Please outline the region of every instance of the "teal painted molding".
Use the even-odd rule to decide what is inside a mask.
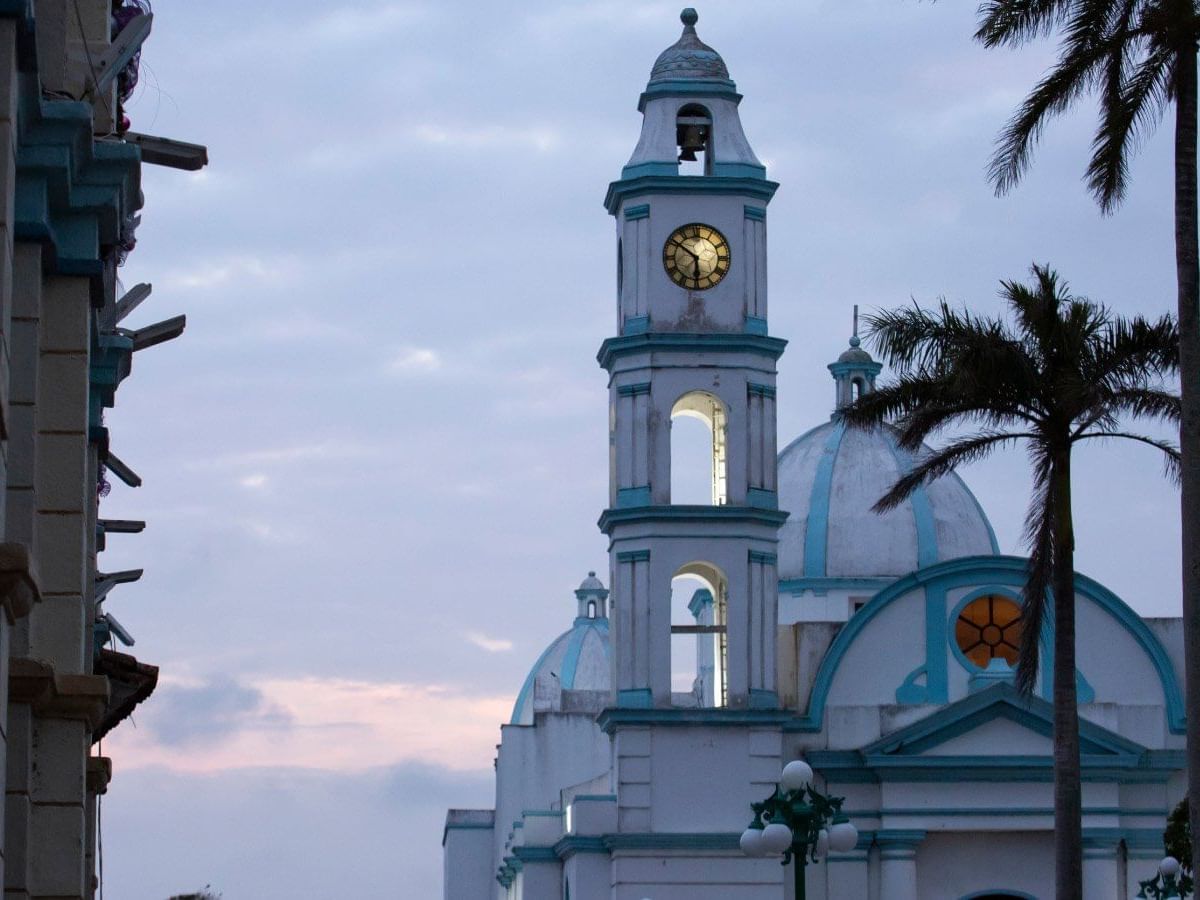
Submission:
[[[653,706],[652,692],[647,688],[640,689],[617,690],[616,702],[621,709],[647,709]]]
[[[744,333],[763,336],[768,335],[768,324],[765,318],[748,315],[746,315],[744,321]]]
[[[1053,818],[1054,812],[1052,807],[1033,808],[1025,807],[931,807],[890,807],[883,809],[861,808],[846,808],[842,811],[851,819],[878,819],[885,815],[899,817],[957,817],[962,818],[984,816],[988,817],[1011,816],[1026,818],[1035,817]],[[1170,812],[1165,808],[1146,809],[1114,807],[1083,808],[1083,816],[1119,816],[1153,818],[1165,818]]]
[[[650,559],[650,550],[644,549],[645,550],[622,551],[617,553],[617,558],[618,562],[648,562]]]
[[[689,603],[688,608],[693,617],[698,620],[705,608],[711,606],[714,602],[712,594],[709,590],[701,588],[695,591]]]
[[[140,152],[136,146],[119,141],[94,141],[92,107],[85,102],[43,98],[36,77],[29,75],[19,79],[18,143],[15,149],[14,234],[15,239],[44,243],[52,271],[98,278],[103,272],[102,255],[107,248],[120,242],[125,219],[141,207],[140,174]]]
[[[494,831],[494,824],[472,823],[451,823],[444,826],[444,831],[457,830],[481,830]]]
[[[641,204],[632,206],[626,207],[623,214],[626,221],[631,221],[649,217],[650,213],[650,204]]]
[[[748,395],[755,395],[770,398],[775,398],[777,394],[775,386],[756,383],[752,382],[747,382],[747,391]]]
[[[587,836],[567,835],[554,845],[554,851],[559,858],[564,860],[579,854],[609,854],[602,838],[597,836]]]
[[[133,354],[133,342],[131,338],[118,334],[93,334],[89,367],[89,427],[98,427],[102,425],[103,409],[114,407],[116,391],[122,381],[130,374]]]
[[[783,511],[740,506],[657,505],[640,507],[608,509],[599,516],[598,525],[602,533],[609,534],[615,526],[632,522],[657,522],[680,521],[703,523],[717,522],[724,523],[738,522],[743,523],[753,523],[770,526],[776,529],[786,521],[788,513]]]
[[[652,333],[625,335],[606,339],[597,354],[597,359],[602,368],[609,369],[615,360],[633,354],[655,351],[679,351],[687,353],[745,353],[760,354],[776,361],[783,353],[787,343],[784,339],[766,336],[734,333]]]
[[[928,671],[927,666],[923,665],[910,672],[896,691],[896,700],[898,704],[907,705],[918,705],[935,702],[929,700]],[[924,684],[918,683],[922,678],[926,679]]]
[[[887,847],[905,847],[914,849],[926,839],[927,831],[919,829],[880,829],[875,831],[874,840],[875,844],[882,848]]]
[[[939,554],[936,527],[931,504],[925,486],[921,485],[914,490],[908,498],[912,508],[917,532],[918,567],[923,568],[933,565],[939,560]],[[910,472],[914,467],[914,461],[911,455],[899,445],[892,429],[884,427],[882,434],[896,462],[899,472]]]
[[[651,393],[652,384],[649,382],[638,383],[618,386],[617,390],[618,396],[632,396],[640,394],[647,394]]]
[[[613,852],[625,850],[676,850],[699,851],[718,851],[739,850],[740,833],[657,833],[630,833],[605,835],[602,839],[606,847]]]
[[[678,177],[679,163],[675,161],[655,161],[622,167],[622,180],[651,176],[657,176]]]
[[[623,508],[646,507],[651,505],[650,485],[648,485],[617,489],[617,508]]]
[[[620,727],[727,727],[738,728],[760,726],[780,726],[791,718],[791,713],[773,708],[768,709],[692,708],[632,708],[627,704],[621,703],[619,707],[604,710],[597,719],[597,723],[606,733],[611,734]],[[627,692],[618,692],[618,703],[622,694]]]
[[[761,689],[750,689],[749,694],[749,708],[753,710],[776,710],[780,709],[780,703],[778,695],[776,691]]]
[[[873,594],[892,583],[893,579],[883,578],[840,577],[822,577],[781,579],[779,585],[780,592],[799,596],[805,591],[826,592],[833,590],[870,590]]]
[[[517,859],[525,866],[530,864],[549,863],[558,864],[560,860],[553,847],[519,846],[512,849]]]
[[[767,212],[765,208],[748,205],[744,205],[744,218],[759,221],[765,221]]]
[[[837,362],[829,364],[827,367],[835,378],[846,375],[851,375],[860,372],[866,372],[876,377],[882,370],[882,364],[877,362],[864,362],[851,361],[849,362]]]
[[[778,495],[776,491],[759,488],[748,488],[746,500],[748,505],[759,508],[770,509],[778,509]]]
[[[779,185],[763,178],[647,174],[636,177],[625,177],[610,184],[604,200],[605,209],[613,216],[627,199],[649,194],[722,195],[734,195],[757,199],[764,203],[769,203]]]
[[[830,432],[822,451],[822,455],[819,461],[810,497],[809,512],[805,533],[804,558],[804,575],[809,578],[826,576],[827,566],[826,557],[833,472],[841,441],[846,431],[846,424],[839,420]]]
[[[777,565],[778,559],[777,554],[753,550],[748,550],[748,562],[766,565]]]
[[[646,90],[640,95],[638,107],[639,112],[644,112],[646,104],[655,98],[674,97],[686,99],[693,99],[698,96],[717,96],[734,99],[739,104],[742,98],[737,92],[735,82],[727,79],[705,79],[701,81],[686,79],[670,79],[658,81],[648,84]]]
[[[573,802],[587,801],[594,802],[616,802],[618,798],[616,794],[578,794],[573,797]]]
[[[622,333],[626,335],[639,334],[643,334],[649,331],[650,327],[650,318],[647,314],[642,316],[626,317],[624,320]]]
[[[1010,720],[1053,741],[1053,707],[1039,697],[1022,697],[1011,684],[1001,683],[974,694],[856,751],[809,751],[807,761],[823,773],[829,783],[875,783],[889,781],[937,782],[978,781],[1053,781],[1053,759],[1051,755],[931,755],[926,751],[1000,717]],[[1086,720],[1080,720],[1081,767],[1084,780],[1124,783],[1165,783],[1184,766],[1183,750],[1152,750]]]
[[[736,177],[766,179],[766,167],[760,164],[742,163],[733,163],[713,162],[711,175],[717,177]]]
[[[880,590],[870,602],[851,618],[835,638],[820,665],[811,693],[808,711],[790,724],[788,730],[810,732],[821,730],[826,699],[834,677],[849,647],[871,620],[886,606],[918,587],[936,586],[944,591],[959,587],[973,587],[983,584],[1021,589],[1025,582],[1027,558],[989,555],[953,559],[909,574]],[[1076,573],[1075,584],[1077,593],[1091,600],[1120,624],[1146,653],[1158,674],[1163,693],[1169,731],[1178,734],[1185,733],[1185,723],[1181,691],[1165,649],[1136,613],[1108,589],[1086,576]]]

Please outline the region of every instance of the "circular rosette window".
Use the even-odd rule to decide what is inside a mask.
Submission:
[[[1022,609],[1014,599],[1000,595],[987,595],[973,599],[959,612],[955,625],[955,637],[958,647],[967,660],[982,669],[987,668],[992,659],[1002,659],[1009,665],[1015,667],[1017,659],[1022,626]]]

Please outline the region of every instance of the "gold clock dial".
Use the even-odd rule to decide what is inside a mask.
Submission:
[[[699,223],[692,223],[676,229],[666,241],[663,251],[663,262],[667,273],[674,283],[689,290],[704,290],[712,287],[721,281],[729,271],[731,259],[728,242],[720,232],[710,226]]]

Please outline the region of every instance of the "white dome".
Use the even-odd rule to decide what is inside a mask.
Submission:
[[[791,514],[779,533],[779,578],[784,579],[839,577],[901,577],[915,570],[952,558],[1000,553],[993,530],[978,501],[957,475],[950,475],[923,486],[897,508],[881,515],[870,509],[903,472],[911,470],[911,457],[898,447],[894,429],[866,430],[848,427],[836,419],[807,432],[783,450],[778,461],[779,506]]]
[[[587,577],[575,593],[579,606],[579,615],[575,618],[572,628],[555,639],[539,657],[526,678],[515,703],[510,724],[533,725],[535,712],[552,711],[569,711],[590,706],[585,698],[583,703],[564,703],[563,691],[607,693],[611,690],[610,640],[605,601],[609,593],[592,571]]]

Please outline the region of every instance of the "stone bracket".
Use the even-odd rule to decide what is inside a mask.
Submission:
[[[25,657],[12,657],[9,669],[9,690],[10,702],[30,704],[35,715],[41,718],[57,718],[84,721],[90,731],[95,729],[103,717],[109,698],[109,680],[102,675],[56,673],[50,663]]]
[[[10,624],[27,615],[34,604],[40,601],[41,597],[38,582],[27,545],[19,542],[0,542],[0,603]]]

